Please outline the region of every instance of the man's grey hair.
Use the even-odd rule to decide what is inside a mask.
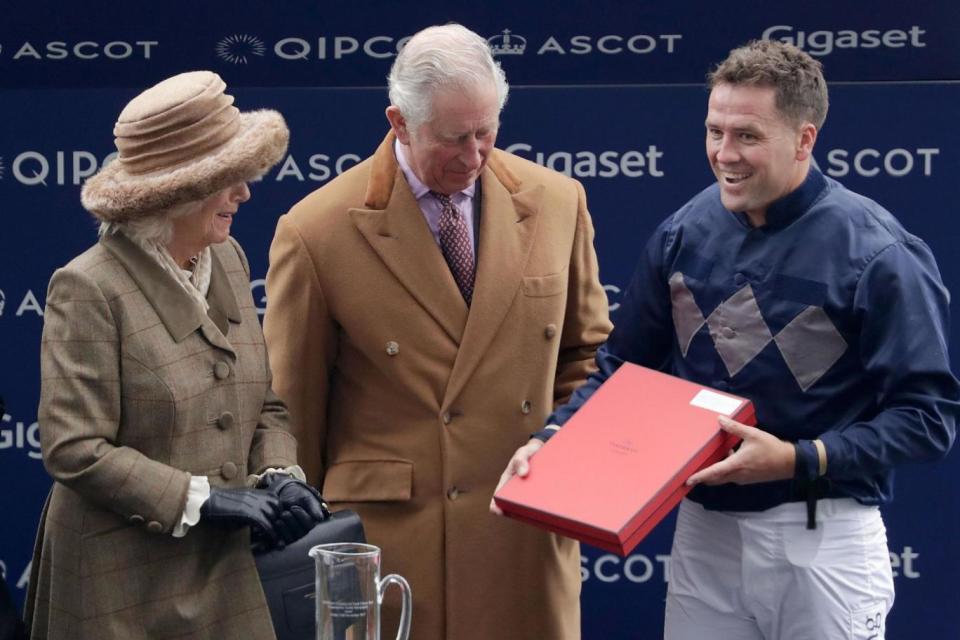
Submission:
[[[202,205],[202,201],[191,201],[165,209],[159,210],[156,213],[133,220],[121,222],[100,222],[98,235],[102,237],[120,231],[139,244],[148,246],[157,244],[166,246],[172,240],[174,231],[173,222],[176,218],[187,216],[198,211]]]
[[[467,90],[494,86],[497,92],[499,109],[503,108],[507,100],[509,88],[504,72],[492,56],[488,41],[458,23],[429,27],[413,35],[395,59],[388,77],[389,97],[392,105],[397,106],[407,122],[408,127],[412,132],[431,119],[432,99],[436,92],[444,89]]]
[[[808,54],[795,46],[777,41],[763,40],[754,40],[736,49],[707,76],[710,89],[722,84],[770,87],[775,90],[775,103],[778,110],[792,123],[799,125],[806,121],[811,122],[820,131],[826,118],[829,104],[827,86],[822,71],[822,65]]]

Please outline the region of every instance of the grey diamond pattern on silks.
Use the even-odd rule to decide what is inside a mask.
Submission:
[[[471,303],[475,277],[475,264],[472,245],[466,223],[460,212],[454,204],[450,196],[431,191],[431,195],[441,204],[441,215],[439,221],[439,235],[442,252],[457,285],[468,307]]]
[[[752,287],[748,284],[718,306],[709,316],[706,321],[718,352],[730,376],[734,376],[747,364],[760,353],[773,338],[757,303]]]
[[[669,279],[674,327],[682,353],[685,357],[693,339],[705,322],[719,355],[731,377],[735,376],[772,341],[776,344],[788,368],[803,391],[807,391],[835,364],[848,348],[847,342],[821,307],[808,306],[787,324],[777,335],[773,336],[763,316],[752,288],[748,283],[713,310],[705,320],[691,290],[686,284],[682,273],[676,272]]]
[[[687,355],[692,339],[705,323],[704,317],[694,298],[693,294],[684,282],[684,275],[680,272],[676,272],[669,279],[672,313],[673,321],[681,351],[684,357]]]
[[[774,337],[776,343],[787,365],[804,392],[819,380],[842,355],[849,346],[822,308],[810,306],[800,313]]]

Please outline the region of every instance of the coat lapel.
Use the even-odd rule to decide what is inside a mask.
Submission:
[[[123,266],[148,301],[175,342],[181,342],[199,328],[208,341],[213,345],[234,353],[233,348],[211,319],[197,305],[175,280],[152,258],[122,233],[114,233],[103,236],[100,241],[105,247]],[[231,319],[240,317],[232,291],[227,292],[232,300],[232,309],[222,288],[230,286],[222,266],[212,254],[211,290],[208,294],[208,301],[213,297],[216,301],[218,314]],[[216,279],[217,285],[215,290],[214,283]]]
[[[228,277],[215,249],[211,249],[211,280],[207,296],[208,308],[206,321],[201,326],[201,330],[208,341],[217,346],[233,353],[233,345],[225,338],[229,333],[229,322],[239,324],[242,319],[238,304]]]
[[[440,250],[418,205],[397,164],[393,149],[394,136],[391,132],[374,154],[364,208],[350,209],[349,214],[354,224],[385,265],[417,301],[456,343],[461,343],[467,318],[467,308]]]
[[[495,151],[481,177],[482,194],[479,249],[474,295],[460,348],[444,397],[443,408],[448,408],[462,390],[500,327],[519,289],[536,230],[543,193],[543,185],[538,185],[524,190],[519,182],[499,160]]]
[[[349,213],[354,224],[386,266],[418,302],[460,347],[445,392],[443,406],[447,407],[463,389],[501,325],[519,289],[536,230],[543,194],[542,184],[526,189],[497,156],[503,152],[495,151],[483,172],[479,251],[474,297],[469,311],[412,193],[397,165],[393,149],[395,137],[391,131],[373,156],[364,208],[352,208]]]

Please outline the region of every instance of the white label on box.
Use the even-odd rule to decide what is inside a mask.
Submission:
[[[742,401],[702,388],[690,402],[691,405],[719,413],[726,416],[729,416],[740,407]]]

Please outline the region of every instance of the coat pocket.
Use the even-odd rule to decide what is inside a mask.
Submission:
[[[334,502],[393,502],[410,500],[412,495],[413,471],[413,462],[405,460],[362,460],[338,462],[330,466],[325,475],[322,494],[327,501]]]
[[[556,295],[561,293],[565,290],[567,272],[564,271],[556,273],[542,276],[523,276],[523,290],[525,295],[532,297],[546,297]]]

